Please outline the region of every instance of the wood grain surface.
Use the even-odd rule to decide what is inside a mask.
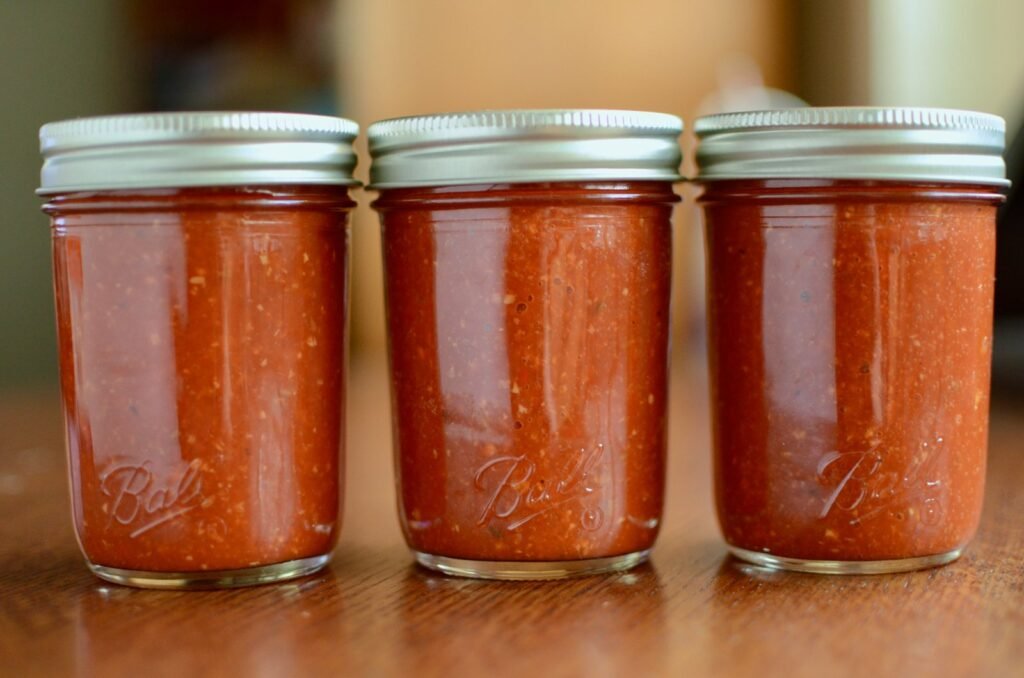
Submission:
[[[497,583],[455,579],[429,573],[412,565],[401,539],[394,505],[386,367],[380,356],[354,362],[350,382],[347,497],[344,535],[327,572],[290,583],[230,591],[160,592],[121,588],[92,578],[83,565],[70,523],[58,398],[53,393],[13,393],[0,398],[0,676],[268,676],[507,675],[514,676],[779,675],[792,676],[891,675],[1024,676],[1024,404],[997,400],[993,411],[988,495],[980,534],[960,561],[944,568],[902,575],[842,578],[780,573],[748,567],[728,557],[717,532],[712,509],[706,391],[699,360],[678,360],[673,385],[669,496],[663,532],[651,563],[629,573],[556,582]]]

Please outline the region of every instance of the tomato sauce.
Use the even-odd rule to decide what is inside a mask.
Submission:
[[[709,181],[702,199],[706,216],[709,348],[718,516],[727,542],[734,548],[775,557],[822,561],[880,561],[958,553],[976,531],[982,506],[987,441],[996,206],[1002,197],[993,186],[856,181]]]
[[[330,554],[338,536],[346,347],[348,212],[353,205],[344,187],[252,186],[58,194],[44,208],[51,216],[63,403],[66,417],[74,523],[82,549],[91,565],[157,573],[229,571]]]
[[[671,209],[676,199],[669,182],[559,182],[383,190],[375,206],[381,213],[400,514],[406,541],[415,552],[476,561],[571,561],[645,552],[653,545],[660,525],[664,492],[671,267]]]

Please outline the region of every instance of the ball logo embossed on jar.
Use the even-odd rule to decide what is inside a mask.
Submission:
[[[824,501],[818,519],[824,519],[838,511],[853,514],[850,524],[858,524],[888,509],[894,518],[918,520],[925,526],[936,526],[942,514],[941,496],[941,481],[932,477],[936,448],[940,447],[943,440],[940,436],[930,452],[927,442],[923,443],[915,465],[902,477],[884,469],[884,454],[879,443],[866,450],[841,453],[833,451],[823,456],[818,465],[817,478],[824,486],[833,486]]]
[[[129,536],[134,538],[189,512],[203,504],[201,461],[195,458],[179,471],[160,474],[154,471],[149,460],[138,463],[115,463],[100,475],[102,492],[113,500],[110,506],[108,527],[115,522],[132,529]]]
[[[835,485],[825,500],[818,518],[826,518],[834,509],[851,512],[857,509],[869,495],[869,479],[878,471],[882,464],[882,458],[876,447],[868,450],[842,453],[833,451],[823,456],[818,465],[817,476],[824,485]],[[833,480],[835,475],[839,476],[838,481]]]
[[[600,443],[590,448],[582,446],[569,456],[559,472],[552,478],[540,477],[536,464],[525,455],[496,457],[487,461],[476,472],[474,480],[475,487],[482,492],[486,502],[476,524],[483,526],[495,520],[507,520],[503,529],[513,531],[538,517],[563,506],[580,504],[580,524],[586,530],[598,530],[603,523],[603,511],[585,501],[597,491],[593,476],[604,455],[605,446]]]

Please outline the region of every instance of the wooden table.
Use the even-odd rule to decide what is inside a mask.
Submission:
[[[1024,675],[1024,407],[997,402],[993,412],[988,496],[981,532],[961,561],[943,568],[903,575],[837,578],[772,572],[745,566],[727,557],[712,515],[706,388],[698,362],[681,366],[674,380],[669,495],[664,530],[651,564],[629,573],[559,582],[499,583],[445,578],[412,566],[398,531],[392,480],[386,365],[376,356],[353,364],[350,385],[348,490],[344,534],[331,568],[322,574],[290,583],[231,591],[167,592],[136,590],[103,583],[87,573],[77,549],[69,517],[58,401],[53,393],[0,397],[0,675],[146,676],[475,675],[553,676],[740,675]]]

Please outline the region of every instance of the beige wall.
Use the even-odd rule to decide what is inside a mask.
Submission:
[[[797,0],[797,28],[799,32],[799,89],[812,105],[873,105],[953,107],[988,111],[1005,117],[1012,134],[1024,119],[1024,52],[1020,48],[1020,31],[1024,23],[1024,1],[1010,0]]]
[[[341,4],[339,32],[340,84],[346,114],[364,123],[387,117],[454,110],[509,107],[591,107],[644,109],[672,112],[691,120],[701,98],[715,90],[718,64],[735,55],[750,55],[761,65],[769,85],[789,87],[792,68],[790,3],[777,0],[631,0],[521,0],[513,3],[494,0],[350,0]],[[358,347],[375,347],[384,343],[378,224],[366,206],[368,195],[355,218],[353,330]],[[677,211],[677,314],[687,317],[694,286],[686,283],[700,244],[689,203]]]
[[[0,155],[0,311],[0,390],[37,382],[56,382],[56,360],[47,221],[34,194],[39,178],[38,127],[45,122],[72,116],[116,112],[123,109],[129,91],[126,60],[121,52],[120,0],[0,0],[0,137],[3,143]]]
[[[966,108],[996,113],[1006,118],[1011,135],[1024,119],[1024,56],[1021,33],[1024,23],[1024,3],[1019,0],[870,0],[870,95],[872,103],[880,105],[916,105]]]
[[[870,9],[872,0],[797,0],[796,10],[798,38],[798,59],[797,64],[799,93],[812,106],[828,106],[864,105],[870,102],[871,85],[868,52],[870,41]]]

